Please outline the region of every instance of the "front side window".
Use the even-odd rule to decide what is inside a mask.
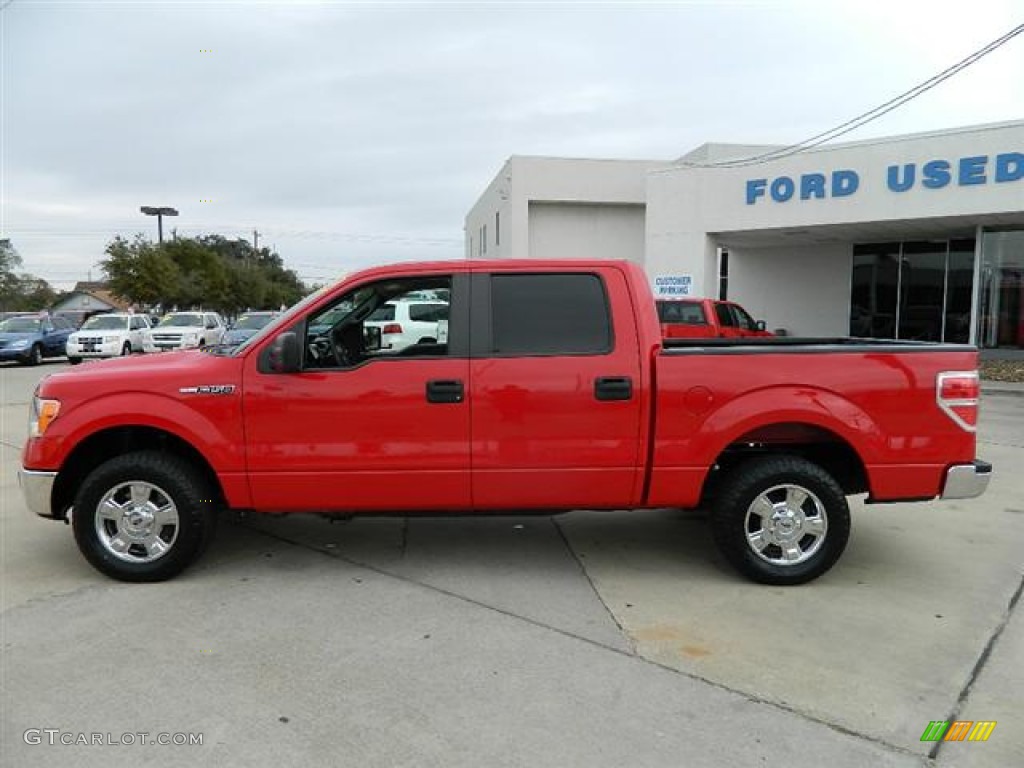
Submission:
[[[448,304],[431,305],[434,319],[418,321],[415,328],[397,317],[397,309],[410,301],[411,296],[427,291],[445,291],[448,296],[451,288],[451,277],[432,275],[392,279],[355,288],[310,317],[305,326],[304,349],[304,367],[308,369],[347,369],[377,360],[412,357],[435,357],[448,355],[447,344],[439,341],[438,315],[442,312],[447,317]],[[424,328],[424,324],[436,326]]]
[[[731,305],[731,309],[735,315],[737,325],[744,330],[753,331],[757,329],[756,324],[746,311],[741,307],[737,305]]]
[[[495,274],[491,280],[492,326],[492,353],[502,355],[581,355],[606,354],[612,350],[612,332],[607,299],[602,281],[597,275],[587,274]]]

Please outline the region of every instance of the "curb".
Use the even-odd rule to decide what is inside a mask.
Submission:
[[[1024,387],[1019,388],[999,387],[986,386],[983,381],[981,388],[982,395],[989,396],[1012,397],[1024,397]]]

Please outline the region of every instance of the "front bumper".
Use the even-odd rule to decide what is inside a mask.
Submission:
[[[0,361],[16,360],[21,361],[29,359],[31,352],[31,345],[21,347],[7,347],[0,350]]]
[[[28,509],[41,517],[53,518],[51,503],[53,485],[57,476],[57,472],[29,470],[22,468],[18,471],[19,484]]]
[[[102,358],[113,357],[121,355],[123,344],[119,341],[87,346],[77,343],[69,343],[66,348],[66,354],[71,357],[94,358]]]
[[[961,464],[952,466],[947,471],[944,485],[940,499],[961,499],[974,498],[983,494],[987,488],[992,474],[992,465],[987,462],[976,460],[970,464]]]

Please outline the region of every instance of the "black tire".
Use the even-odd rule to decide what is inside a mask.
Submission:
[[[214,491],[194,465],[176,456],[152,451],[142,451],[115,457],[100,465],[87,476],[75,498],[72,519],[75,538],[81,552],[97,570],[115,579],[131,582],[155,582],[170,579],[190,565],[201,553],[212,538],[217,518]],[[166,500],[176,511],[176,524],[155,525],[132,530],[137,523],[130,515],[141,516],[165,506]],[[116,491],[111,500],[124,506],[134,497],[127,487],[130,483],[147,494],[145,502],[133,508],[104,516],[97,514],[105,497]],[[154,555],[148,551],[158,537],[166,550]],[[131,546],[119,554],[115,553],[114,539]]]
[[[70,365],[77,365],[81,363],[82,362],[82,358],[78,357],[70,357],[70,356],[67,358]]]
[[[121,356],[131,356],[132,350],[130,342],[125,342],[121,352]]]
[[[776,455],[754,458],[735,467],[723,481],[713,507],[712,528],[716,543],[725,558],[742,574],[757,582],[775,585],[792,585],[804,583],[819,577],[832,567],[845,549],[850,534],[850,515],[846,497],[837,482],[818,465],[796,456]]]
[[[31,366],[36,366],[41,364],[43,359],[43,351],[41,345],[35,343],[30,350],[28,355],[25,360],[25,364]]]

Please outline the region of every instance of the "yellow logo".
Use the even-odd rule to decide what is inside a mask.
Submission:
[[[926,727],[919,741],[927,742],[948,741],[987,741],[997,725],[997,721],[955,721],[951,723],[947,721],[931,721]]]

